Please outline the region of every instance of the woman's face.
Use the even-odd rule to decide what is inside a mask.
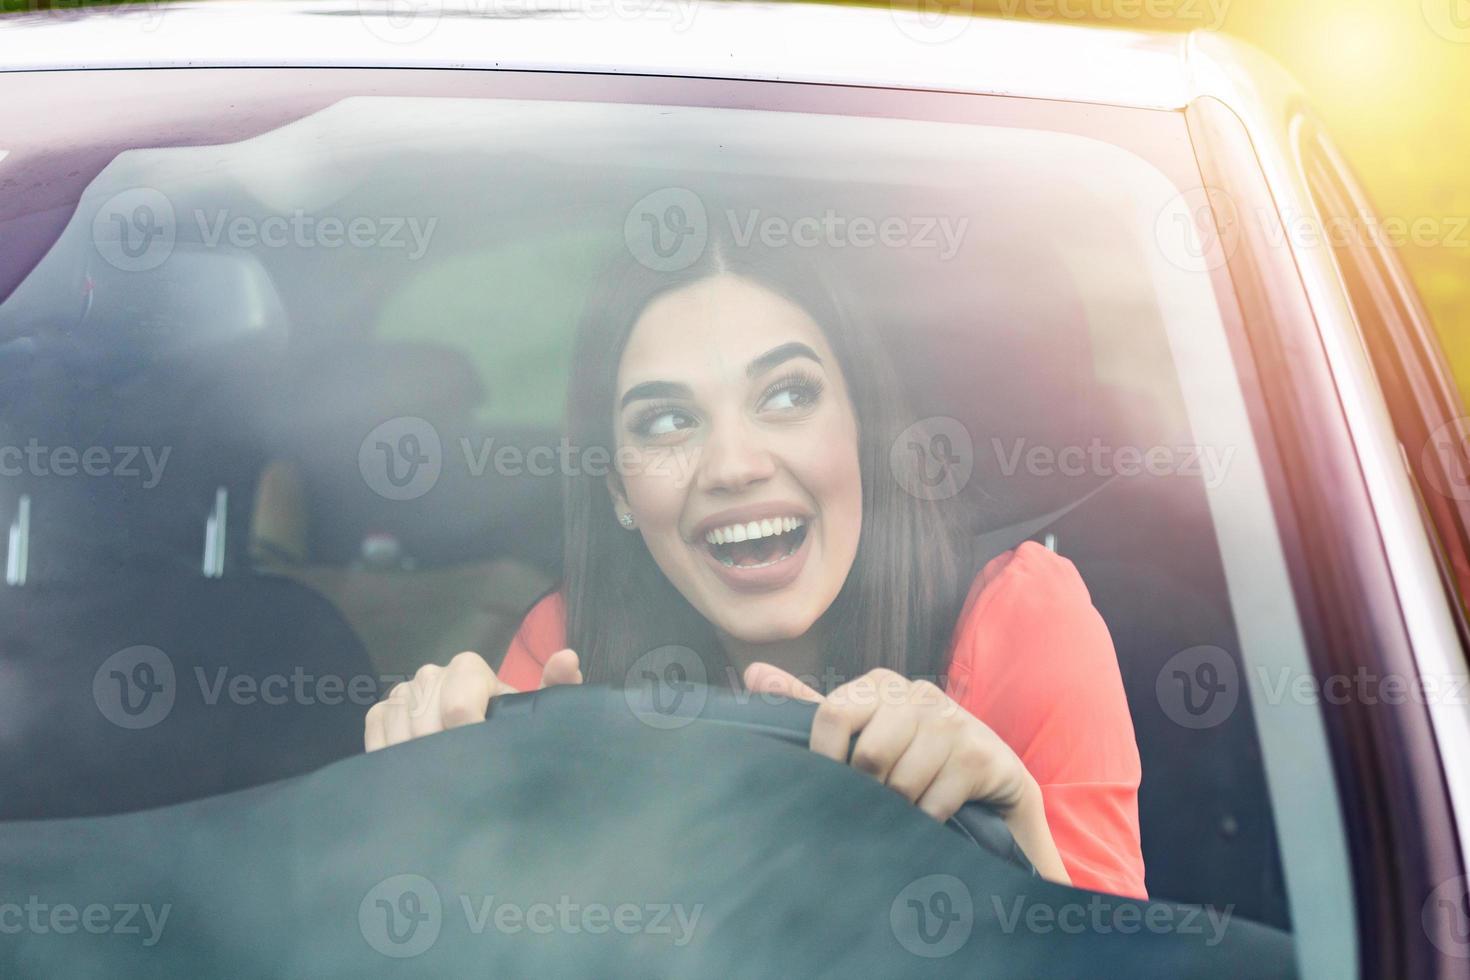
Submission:
[[[664,295],[650,304],[637,321],[619,364],[614,424],[622,463],[622,487],[612,486],[615,506],[632,517],[656,563],[685,598],[722,633],[746,643],[769,643],[801,637],[832,604],[851,570],[860,536],[862,505],[857,423],[846,384],[819,326],[799,306],[747,279],[724,273]]]

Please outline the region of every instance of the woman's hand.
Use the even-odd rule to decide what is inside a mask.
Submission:
[[[479,654],[467,651],[456,655],[445,668],[429,663],[418,670],[412,680],[395,685],[384,700],[372,706],[366,717],[364,739],[365,748],[369,752],[422,736],[485,720],[491,698],[517,691],[496,676],[495,672]],[[550,656],[544,664],[541,688],[563,684],[581,684],[583,679],[577,654],[568,648]]]
[[[1047,826],[1039,787],[1014,751],[992,730],[928,680],[912,681],[888,669],[874,670],[823,695],[785,671],[766,663],[754,663],[745,671],[744,682],[749,690],[818,702],[810,738],[811,750],[870,774],[940,822],[946,820],[968,802],[981,801],[1001,814],[1022,850],[1045,878],[1069,884],[1069,878]]]

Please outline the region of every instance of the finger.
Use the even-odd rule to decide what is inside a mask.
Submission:
[[[810,738],[810,746],[813,751],[844,764],[848,762],[852,736],[866,726],[879,706],[879,691],[872,672],[833,690],[819,707],[814,718]]]
[[[435,733],[442,730],[438,700],[444,669],[431,663],[421,667],[408,687],[405,707],[408,712],[412,734],[415,738]]]
[[[917,806],[936,820],[946,821],[972,798],[974,782],[972,775],[959,766],[946,764],[917,801]]]
[[[396,701],[391,700],[384,703],[383,721],[386,746],[391,746],[411,740],[413,736],[406,699],[400,699]]]
[[[881,782],[886,783],[889,775],[899,759],[909,747],[919,730],[919,715],[911,705],[886,705],[879,708],[861,731],[852,749],[851,764],[856,769],[869,773]]]
[[[552,686],[583,683],[583,676],[580,670],[578,655],[572,649],[563,649],[551,655],[545,662],[542,675],[541,688]]]
[[[380,702],[370,707],[365,719],[364,738],[365,751],[370,752],[378,750],[386,745],[386,738],[382,722],[382,714],[383,706]]]
[[[821,694],[794,675],[771,664],[763,662],[755,662],[748,666],[743,675],[744,686],[751,692],[776,695],[809,702],[820,702],[824,700]]]
[[[886,784],[906,798],[910,803],[916,803],[929,788],[943,769],[951,753],[953,746],[953,739],[936,726],[921,724],[918,731],[887,776]]]
[[[469,651],[456,655],[445,670],[438,691],[438,713],[442,727],[446,730],[485,720],[491,698],[501,693],[516,693],[510,686],[500,682],[487,662],[477,654]]]

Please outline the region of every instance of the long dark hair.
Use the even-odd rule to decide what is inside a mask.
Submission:
[[[659,296],[725,272],[757,283],[803,308],[822,329],[846,380],[858,423],[863,512],[858,550],[847,580],[824,617],[827,640],[823,669],[828,681],[842,682],[881,666],[909,676],[941,677],[954,626],[968,585],[970,565],[942,505],[905,491],[917,485],[893,467],[923,465],[906,453],[890,458],[893,441],[914,420],[888,356],[871,325],[847,309],[821,269],[798,249],[768,250],[753,241],[737,246],[711,223],[710,238],[699,260],[676,272],[657,272],[630,258],[612,264],[591,297],[574,349],[568,409],[568,433],[572,446],[615,451],[613,424],[618,364],[640,314]],[[712,627],[662,574],[639,535],[619,528],[605,478],[584,473],[568,477],[565,489],[565,590],[568,644],[580,654],[587,682],[623,685],[636,658],[661,646],[676,645],[694,649],[706,662],[711,683],[734,680]]]

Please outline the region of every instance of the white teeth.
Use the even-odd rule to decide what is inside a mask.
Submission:
[[[721,545],[729,543],[758,539],[791,532],[805,524],[804,518],[788,516],[766,519],[712,529],[706,533],[705,538],[708,543]]]

